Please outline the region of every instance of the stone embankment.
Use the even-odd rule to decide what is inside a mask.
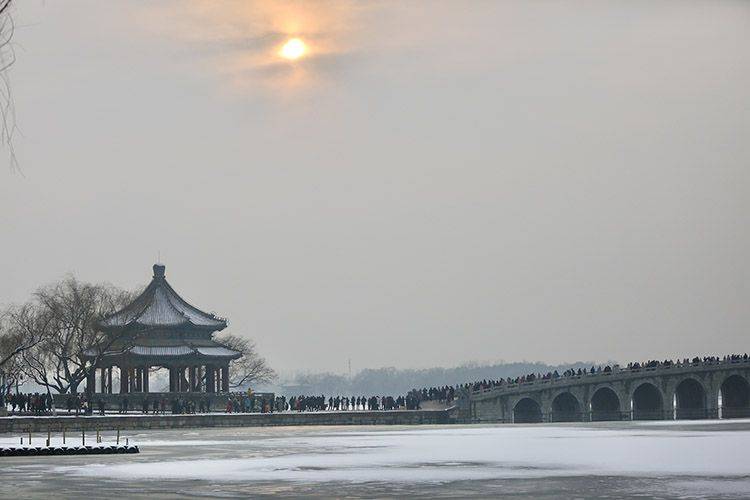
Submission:
[[[135,415],[79,416],[13,416],[0,418],[0,433],[40,432],[70,430],[132,430],[227,427],[346,425],[419,425],[452,423],[451,410],[398,410],[390,411],[310,412],[301,413],[291,412],[256,414],[225,414],[221,413],[178,415]]]

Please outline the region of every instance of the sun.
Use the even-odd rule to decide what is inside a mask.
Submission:
[[[290,60],[296,60],[303,56],[308,50],[306,45],[301,39],[297,38],[292,38],[285,43],[281,49],[279,53],[281,57]]]

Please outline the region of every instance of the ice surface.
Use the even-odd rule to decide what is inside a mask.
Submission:
[[[412,428],[393,431],[371,430],[324,432],[319,434],[265,439],[261,441],[238,438],[229,443],[229,449],[256,448],[252,456],[233,458],[164,460],[158,462],[119,464],[102,469],[86,467],[67,469],[67,473],[126,478],[206,479],[227,481],[250,480],[277,481],[451,481],[461,479],[477,479],[593,475],[625,475],[641,477],[684,476],[750,476],[750,431],[712,432],[669,430],[666,426],[612,430],[574,427],[534,426],[452,427],[433,429]],[[216,443],[207,441],[150,442],[147,438],[137,442],[143,450],[150,446],[203,446]],[[278,450],[282,455],[268,456],[267,450]]]
[[[497,496],[500,491],[523,497],[540,498],[583,497],[750,498],[750,420],[719,423],[712,421],[637,423],[388,427],[306,427],[207,429],[143,431],[121,436],[142,449],[139,455],[24,458],[4,459],[0,479],[10,492],[46,494],[61,486],[66,492],[85,494],[93,485],[128,490],[128,496],[143,494],[149,496],[195,494],[211,496],[306,495],[326,497],[341,488],[354,496],[407,496],[414,493],[434,497]],[[0,438],[0,445],[17,445],[20,436]],[[68,444],[80,444],[80,434],[68,433]],[[43,443],[47,434],[33,436],[35,446]],[[105,444],[113,442],[114,433],[102,433]],[[45,478],[30,485],[29,477]],[[53,434],[53,444],[60,440]]]

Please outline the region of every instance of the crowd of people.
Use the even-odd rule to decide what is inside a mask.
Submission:
[[[138,411],[144,414],[186,414],[222,411],[229,413],[262,413],[292,411],[297,412],[338,411],[387,411],[400,409],[417,410],[422,408],[422,401],[436,401],[448,404],[454,401],[461,390],[476,391],[537,381],[605,374],[619,371],[678,367],[710,363],[747,361],[749,356],[745,353],[727,355],[722,357],[712,356],[686,358],[674,360],[652,360],[628,363],[625,369],[616,364],[564,370],[561,374],[556,370],[545,373],[533,373],[512,378],[489,379],[453,386],[448,385],[411,390],[406,396],[347,396],[301,395],[288,398],[267,393],[230,393],[225,405],[214,409],[212,395],[206,394],[202,397],[180,397],[133,395],[119,399],[119,413]],[[29,393],[11,393],[0,399],[0,405],[10,408],[13,414],[48,414],[54,411],[54,403],[51,394]],[[103,416],[107,409],[103,398],[90,402],[83,393],[68,395],[65,400],[65,408],[68,414],[92,414],[95,410]]]
[[[407,409],[411,410],[420,409],[421,393],[413,391],[405,396],[335,396],[315,395],[311,396],[305,395],[292,396],[288,399],[284,396],[269,397],[263,396],[247,396],[242,393],[232,394],[227,403],[226,411],[235,413],[253,411],[258,412],[281,412],[285,411],[302,412],[337,411],[388,411],[402,409]]]
[[[297,412],[338,411],[369,411],[405,409],[419,409],[418,400],[410,395],[393,397],[394,396],[331,396],[319,395],[309,396],[305,395],[293,396],[288,399],[284,396],[271,397],[261,396],[249,396],[240,393],[231,395],[227,403],[227,412],[246,412],[250,411],[273,412],[293,411]]]
[[[53,405],[52,398],[49,394],[31,393],[10,393],[4,400],[4,405],[10,406],[12,413],[29,413],[39,415],[49,413],[52,409]]]
[[[446,385],[441,387],[433,387],[429,388],[415,389],[410,393],[412,396],[420,401],[427,401],[452,402],[455,398],[458,386],[455,387]]]
[[[263,413],[292,411],[296,412],[377,410],[419,409],[420,395],[412,393],[406,396],[350,396],[309,396],[301,395],[288,398],[267,393],[259,394],[236,392],[229,394],[225,405],[221,396],[205,394],[201,397],[169,397],[165,395],[145,395],[129,394],[117,400],[117,413],[124,414],[138,412],[144,414],[190,414],[223,411],[227,413]],[[5,400],[14,414],[46,414],[54,412],[54,403],[52,397],[45,394],[29,394],[20,393],[9,395]],[[108,408],[104,399],[100,397],[89,401],[84,393],[68,395],[65,399],[65,409],[68,414],[89,415],[95,413],[105,415]]]
[[[618,364],[601,366],[593,366],[589,369],[585,368],[569,369],[560,373],[556,370],[544,374],[536,373],[527,374],[519,377],[493,380],[484,380],[465,385],[464,387],[475,392],[494,387],[515,385],[540,380],[547,380],[571,377],[577,377],[610,373],[617,371],[679,367],[692,365],[709,364],[720,362],[748,361],[748,353],[726,355],[722,357],[712,356],[685,358],[674,360],[650,360],[642,362],[629,362],[626,368],[621,368]]]
[[[168,413],[177,414],[184,414],[205,413],[211,411],[211,397],[207,395],[197,400],[175,397],[168,399],[166,396],[156,397],[143,396],[143,397],[134,396],[134,405],[133,410],[138,411],[143,414],[164,414]],[[118,413],[125,414],[129,413],[131,409],[128,397],[125,397],[119,400],[119,408]],[[106,406],[104,400],[99,399],[97,403],[98,410],[101,415],[105,414]]]

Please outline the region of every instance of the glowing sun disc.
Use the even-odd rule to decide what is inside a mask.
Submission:
[[[298,38],[292,38],[286,42],[280,50],[280,54],[283,58],[291,60],[295,60],[299,58],[305,54],[307,50],[307,47],[303,41]]]

